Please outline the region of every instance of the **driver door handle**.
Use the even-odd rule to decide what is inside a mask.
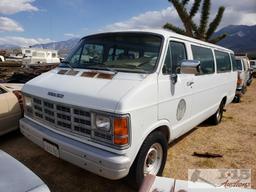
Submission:
[[[195,83],[193,81],[189,81],[188,83],[187,81],[187,86],[191,86]]]

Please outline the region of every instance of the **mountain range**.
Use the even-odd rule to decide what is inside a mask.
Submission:
[[[224,34],[222,33],[227,33],[228,36],[217,44],[227,48],[231,49],[236,53],[256,53],[256,25],[251,26],[241,25],[230,25],[221,29],[214,34],[215,35]],[[79,39],[78,38],[74,38],[65,41],[55,42],[44,44],[40,44],[32,46],[33,47],[50,49],[54,49],[58,50],[60,55],[63,57],[78,43]],[[0,48],[9,48],[12,46],[10,45],[0,45]]]
[[[50,43],[44,44],[33,45],[32,47],[38,48],[51,49],[55,49],[59,51],[59,56],[60,54],[63,58],[79,41],[79,38],[74,38],[64,41]]]
[[[215,33],[215,35],[224,34],[222,33],[227,33],[228,36],[224,39],[218,43],[218,44],[227,48],[231,49],[237,53],[255,53],[256,51],[256,25],[251,26],[241,25],[231,25],[226,27],[225,27]]]

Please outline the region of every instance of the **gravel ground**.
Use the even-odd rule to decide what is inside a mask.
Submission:
[[[241,103],[237,104],[232,104],[226,107],[227,111],[224,115],[223,122],[217,126],[209,126],[206,122],[200,125],[184,136],[171,144],[168,153],[168,157],[164,172],[164,176],[179,179],[187,179],[187,169],[192,168],[248,168],[252,169],[252,187],[256,189],[256,98],[256,80],[248,89],[247,93],[242,99]],[[56,158],[41,149],[21,135],[19,132],[14,132],[7,135],[0,137],[0,148],[19,160],[37,174],[49,187],[53,192],[106,191],[120,191],[124,192],[133,190],[128,186],[124,180],[116,181],[111,181],[88,172],[71,164]],[[209,152],[222,154],[223,158],[210,159],[200,158],[192,156],[193,152]]]

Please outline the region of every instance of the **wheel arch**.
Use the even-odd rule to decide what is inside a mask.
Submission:
[[[134,152],[134,155],[132,161],[133,162],[137,155],[140,150],[141,147],[146,139],[150,134],[154,132],[159,131],[165,136],[167,143],[169,143],[171,139],[171,127],[169,125],[169,121],[167,120],[160,120],[154,124],[146,130],[145,131],[141,138],[141,139],[137,145],[139,145]]]
[[[171,134],[170,135],[170,130],[168,126],[167,125],[163,125],[161,126],[160,126],[153,130],[147,135],[149,135],[154,132],[159,131],[165,136],[167,142],[169,142]]]
[[[227,98],[228,100],[227,96],[224,96],[221,101],[222,102],[223,100],[224,103],[224,107],[227,103]]]

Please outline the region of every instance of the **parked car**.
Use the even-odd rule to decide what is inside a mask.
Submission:
[[[237,72],[233,71],[231,57],[234,58],[234,52],[222,47],[163,30],[156,30],[123,31],[97,34],[82,38],[77,47],[58,68],[43,74],[26,83],[22,90],[25,101],[25,117],[20,120],[21,131],[27,138],[57,157],[63,159],[94,173],[110,179],[119,179],[128,175],[133,181],[134,185],[140,185],[146,174],[161,175],[166,161],[168,144],[193,128],[208,118],[216,125],[221,122],[224,107],[232,101],[235,95],[237,76]]]
[[[20,91],[23,85],[24,84],[0,84],[0,135],[2,135],[11,131],[18,129],[19,125],[19,119],[22,117],[23,113],[23,105],[21,91]]]
[[[250,64],[252,69],[253,77],[256,77],[256,60],[250,60]]]
[[[41,179],[30,170],[18,161],[12,157],[8,154],[1,150],[0,151],[0,191],[3,192],[50,192],[49,188],[46,185]]]

